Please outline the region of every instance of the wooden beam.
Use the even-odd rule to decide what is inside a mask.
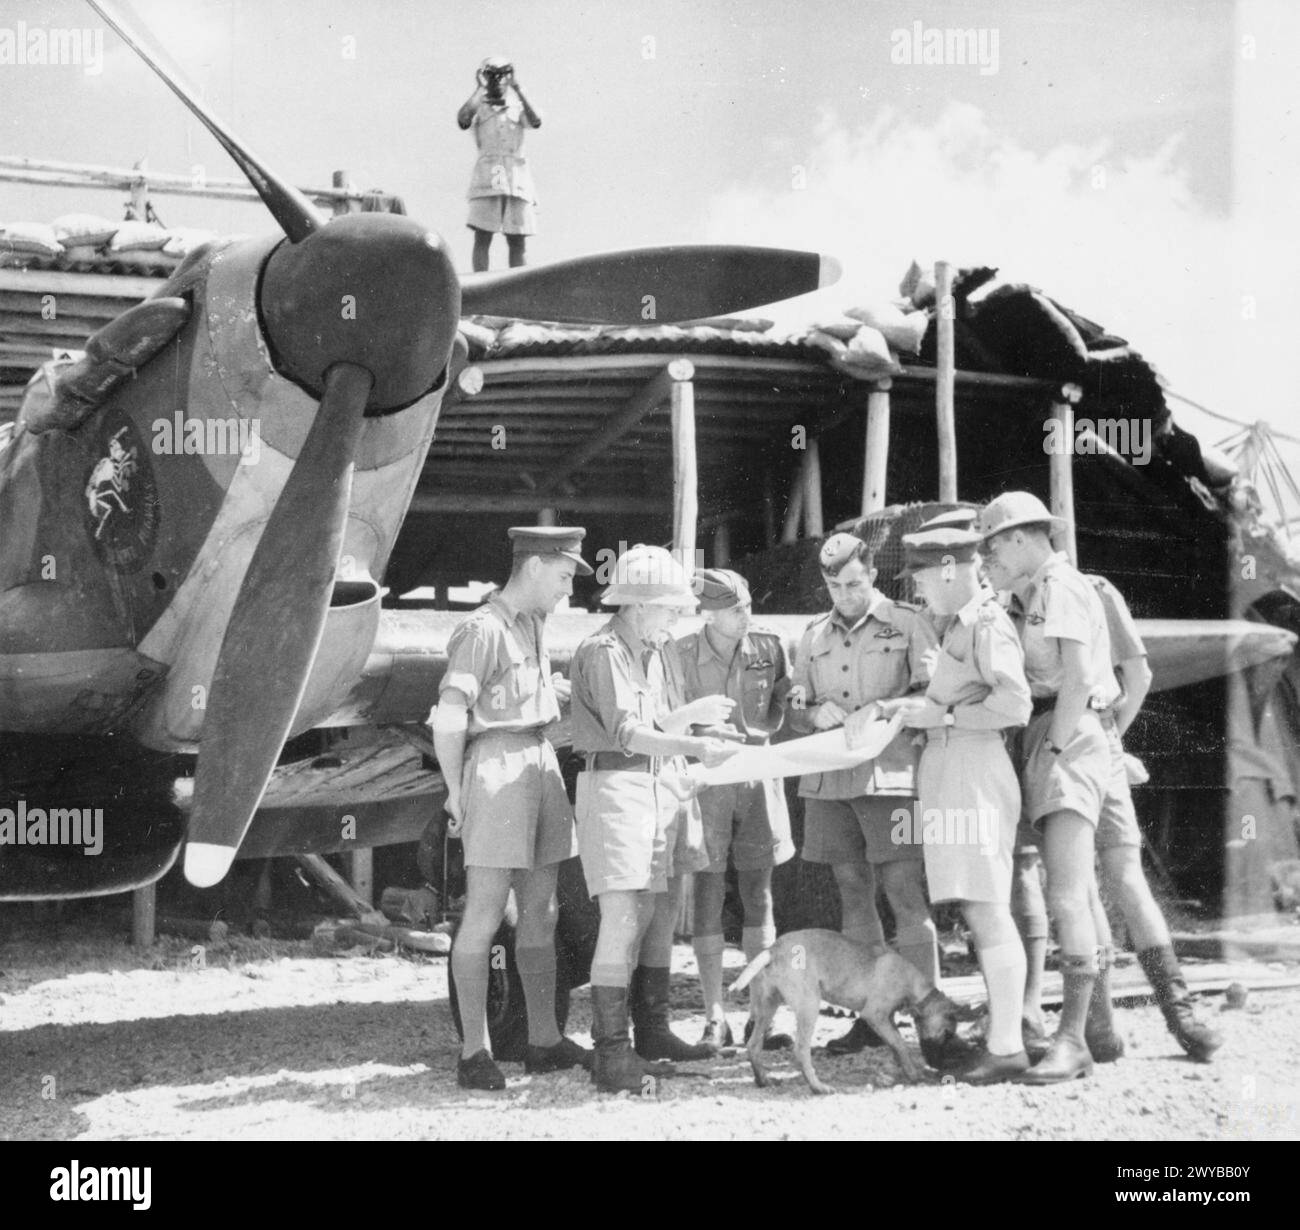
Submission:
[[[1073,483],[1074,407],[1082,396],[1082,390],[1077,385],[1067,384],[1061,388],[1058,401],[1053,405],[1052,416],[1060,425],[1059,439],[1065,442],[1065,448],[1052,451],[1049,458],[1050,486],[1050,512],[1066,520],[1066,528],[1054,535],[1056,548],[1065,552],[1071,563],[1077,567],[1078,562]]]
[[[660,369],[630,400],[621,412],[564,463],[548,475],[539,487],[539,494],[546,494],[557,489],[562,482],[627,434],[652,409],[670,397],[674,385],[691,379],[694,369],[689,360],[674,359]]]
[[[950,263],[941,261],[936,264],[937,350],[936,406],[939,458],[939,500],[945,503],[955,503],[957,499],[958,479],[954,408],[955,360],[954,326],[955,308],[952,292],[953,270]]]
[[[434,492],[417,492],[412,499],[409,512],[428,514],[471,514],[514,513],[535,514],[544,507],[551,507],[569,514],[619,514],[653,516],[667,516],[669,509],[665,499],[613,494],[547,495],[545,504],[534,492],[450,492],[441,490]]]
[[[679,559],[688,571],[693,571],[696,549],[698,510],[698,476],[696,452],[696,430],[693,386],[689,377],[673,376],[670,388],[673,470],[673,544]]]
[[[865,428],[864,465],[861,510],[863,517],[885,507],[890,428],[890,380],[886,378],[878,382],[868,395],[867,419]]]

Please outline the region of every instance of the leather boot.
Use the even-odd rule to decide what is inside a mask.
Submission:
[[[1170,1031],[1190,1057],[1206,1063],[1223,1042],[1221,1035],[1197,1017],[1191,996],[1173,948],[1166,946],[1146,949],[1138,953],[1139,961],[1155,993],[1156,999]]]
[[[1090,1075],[1093,1069],[1093,1061],[1084,1038],[1084,1029],[1097,972],[1097,964],[1095,955],[1063,956],[1060,961],[1064,984],[1064,995],[1059,1027],[1046,1055],[1038,1064],[1017,1078],[1018,1083],[1040,1085],[1058,1083]]]
[[[1094,983],[1084,1030],[1085,1041],[1094,1061],[1098,1063],[1114,1062],[1123,1056],[1125,1048],[1123,1041],[1116,1031],[1115,1027],[1111,994],[1111,974],[1116,950],[1109,948],[1099,952],[1099,971]]]
[[[644,1059],[686,1062],[707,1060],[716,1056],[718,1050],[709,1044],[693,1045],[676,1036],[669,1028],[669,968],[638,966],[633,972],[629,994],[636,1054]]]
[[[600,1092],[629,1091],[635,1093],[644,1092],[645,1066],[633,1052],[629,1042],[628,1025],[628,988],[591,985],[593,1043],[595,1049],[590,1078]]]

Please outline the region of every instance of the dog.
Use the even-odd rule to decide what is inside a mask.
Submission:
[[[921,1073],[890,1018],[897,1009],[909,1009],[913,1014],[926,1062],[939,1067],[946,1047],[957,1037],[957,1023],[964,1011],[926,979],[912,964],[891,951],[873,959],[869,948],[828,929],[808,929],[788,933],[753,959],[728,990],[735,995],[751,984],[751,1015],[753,1026],[747,1050],[756,1085],[764,1088],[768,1082],[761,1058],[767,1029],[775,1009],[784,1001],[796,1014],[795,1059],[812,1091],[821,1095],[835,1092],[818,1078],[811,1060],[812,1040],[822,1001],[853,1010],[888,1043],[908,1080],[916,1083]]]

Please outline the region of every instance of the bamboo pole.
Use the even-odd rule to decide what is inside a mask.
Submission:
[[[954,410],[955,362],[954,322],[955,308],[952,294],[953,270],[949,262],[941,261],[936,264],[937,345],[936,409],[939,457],[939,501],[954,504],[958,497],[957,453]]]
[[[1054,540],[1056,548],[1065,552],[1071,563],[1077,567],[1078,563],[1073,484],[1074,407],[1082,396],[1082,390],[1076,385],[1068,384],[1061,387],[1059,400],[1053,405],[1052,414],[1060,425],[1060,438],[1066,443],[1064,448],[1052,451],[1049,457],[1050,489],[1050,512],[1066,520],[1066,527],[1057,533]]]
[[[814,438],[808,440],[803,462],[803,473],[805,490],[804,511],[806,536],[819,539],[824,532],[820,455],[818,441]]]
[[[861,508],[862,516],[881,510],[885,506],[891,415],[889,391],[893,383],[887,378],[878,382],[868,395],[867,415],[864,450],[864,469]]]

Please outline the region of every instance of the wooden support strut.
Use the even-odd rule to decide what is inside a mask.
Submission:
[[[556,490],[568,478],[623,437],[649,413],[671,397],[673,386],[690,381],[694,378],[694,367],[690,360],[679,357],[673,359],[656,373],[628,402],[622,411],[563,464],[550,472],[540,485],[537,494],[546,495]]]
[[[132,931],[132,942],[134,946],[147,948],[154,944],[156,932],[156,883],[151,883],[132,891],[133,924]]]
[[[1059,438],[1066,444],[1063,448],[1052,451],[1049,457],[1050,491],[1050,512],[1066,521],[1066,526],[1053,537],[1056,548],[1065,552],[1071,563],[1077,567],[1078,561],[1073,484],[1074,407],[1082,397],[1082,390],[1077,385],[1067,384],[1061,387],[1059,400],[1053,404],[1052,416],[1061,425]]]
[[[936,262],[937,355],[936,398],[937,429],[939,456],[939,501],[950,504],[958,499],[957,450],[955,431],[955,339],[954,335],[955,307],[952,293],[953,271],[950,262]]]
[[[695,560],[698,513],[698,484],[694,390],[689,378],[674,378],[670,386],[673,469],[673,543],[679,559],[688,572],[692,572]]]
[[[805,533],[807,537],[820,538],[824,532],[824,524],[819,444],[816,438],[812,438],[807,441],[802,466],[802,478],[805,491],[804,506]]]
[[[891,411],[889,391],[893,383],[887,378],[879,381],[868,394],[867,415],[864,450],[864,466],[861,509],[861,515],[866,516],[885,507],[889,448]]]

